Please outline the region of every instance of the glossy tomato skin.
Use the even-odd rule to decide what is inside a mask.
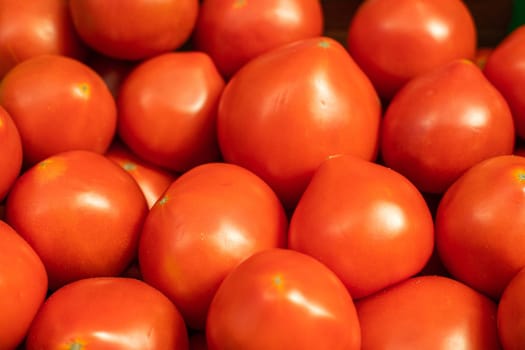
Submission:
[[[380,101],[368,79],[340,44],[330,38],[320,37],[298,41],[278,48],[257,57],[242,68],[228,83],[221,98],[217,121],[219,143],[224,160],[248,168],[269,183],[287,208],[293,209],[314,171],[324,159],[333,154],[351,154],[370,161],[376,157],[381,109]]]
[[[477,34],[473,18],[465,4],[460,0],[377,0],[362,2],[350,23],[347,40],[349,52],[373,83],[380,96],[387,100],[391,99],[400,88],[411,79],[438,67],[452,60],[464,58],[469,59],[474,57],[477,44]]]
[[[253,255],[244,261],[225,278],[212,301],[207,321],[206,334],[209,349],[264,349],[268,350],[279,349],[360,349],[361,340],[359,323],[353,301],[345,287],[332,271],[312,257],[292,250],[278,249],[270,249]]]
[[[182,46],[189,37],[195,25],[198,13],[199,5],[198,0],[159,0],[155,1],[141,0],[116,0],[112,1],[98,0],[70,0],[70,8],[74,26],[79,35],[86,44],[95,50],[103,54],[114,58],[132,60],[143,59],[174,50]]]
[[[23,156],[22,144],[21,142],[20,135],[16,126],[11,118],[4,108],[0,107],[0,190],[0,202],[2,202],[21,171]]]
[[[437,248],[444,265],[451,274],[455,278],[492,297],[499,298],[512,277],[525,265],[525,235],[522,228],[525,223],[524,209],[525,201],[525,158],[517,156],[499,156],[484,161],[471,168],[448,189],[439,205],[435,222]]]
[[[36,253],[26,241],[18,235],[16,231],[3,221],[0,221],[0,308],[0,349],[13,349],[23,341],[32,321],[46,296],[47,288],[47,275],[43,263]]]
[[[0,103],[10,115],[15,123],[21,136],[24,152],[24,161],[26,165],[32,165],[48,157],[60,152],[79,149],[103,153],[109,146],[116,132],[117,115],[115,101],[103,80],[90,68],[79,61],[67,57],[55,55],[42,55],[24,61],[11,70],[0,83]]]
[[[161,168],[153,165],[141,159],[129,150],[126,146],[116,140],[105,154],[106,157],[116,162],[133,177],[141,189],[146,199],[149,210],[154,205],[156,201],[160,199],[166,190],[176,178],[176,175]]]
[[[466,60],[456,60],[411,80],[393,99],[386,110],[382,124],[381,143],[381,151],[384,163],[409,178],[422,192],[441,194],[467,169],[485,159],[499,155],[511,154],[514,148],[515,136],[511,112],[504,98],[486,78],[475,64]]]
[[[178,307],[190,327],[196,329],[204,328],[208,306],[218,286],[226,275],[241,261],[256,252],[265,249],[284,246],[286,242],[287,222],[284,210],[275,193],[259,178],[249,171],[236,165],[223,163],[209,163],[194,168],[180,176],[167,190],[164,195],[151,210],[145,222],[139,245],[139,263],[144,280],[165,293]]]
[[[78,58],[84,57],[85,50],[73,27],[69,10],[69,0],[41,0],[34,2],[11,0],[1,0],[0,5],[0,42],[0,78],[4,76],[7,72],[17,64],[29,58],[43,54],[56,54]]]
[[[26,350],[77,349],[85,349],[140,350],[146,349],[157,350],[188,350],[188,337],[183,320],[175,306],[160,292],[143,282],[134,279],[114,277],[101,277],[84,279],[68,284],[57,290],[48,298],[39,311],[29,331]]]
[[[218,160],[220,156],[216,134],[216,122],[217,108],[225,83],[209,56],[201,52],[177,52],[164,54],[147,60],[135,68],[122,84],[118,100],[119,114],[118,132],[122,140],[135,154],[156,165],[178,172],[183,172],[199,164]]]
[[[250,60],[263,53],[284,44],[303,39],[319,36],[323,33],[323,14],[319,0],[268,0],[264,1],[214,0],[206,0],[202,2],[194,34],[193,41],[196,49],[204,51],[210,55],[224,77],[231,77],[236,71]]]
[[[386,167],[351,156],[343,155],[328,159],[320,165],[302,196],[291,218],[288,240],[290,248],[313,256],[322,262],[338,275],[354,298],[361,298],[414,275],[422,269],[432,253],[434,240],[432,216],[422,195],[410,181],[398,173]]]
[[[525,345],[525,334],[524,330],[525,320],[525,302],[523,296],[525,293],[525,267],[514,276],[505,288],[498,304],[497,316],[498,332],[502,345],[505,350],[516,350],[523,349]]]
[[[524,66],[525,60],[525,25],[518,28],[511,33],[495,48],[490,56],[487,60],[484,70],[485,75],[502,94],[506,99],[512,111],[516,128],[516,133],[520,138],[525,139],[525,94],[522,87],[525,81],[525,70]]]
[[[6,206],[6,220],[21,236],[25,238],[40,256],[46,268],[49,278],[49,287],[53,290],[71,281],[87,277],[118,275],[124,270],[135,256],[140,232],[147,210],[146,201],[138,185],[128,173],[112,161],[99,154],[88,151],[69,151],[47,158],[26,171],[15,183],[7,199]]]
[[[495,350],[500,349],[496,323],[496,305],[492,300],[461,283],[450,278],[439,276],[422,276],[412,278],[378,293],[355,302],[362,331],[362,350],[399,349],[455,350],[460,349]]]

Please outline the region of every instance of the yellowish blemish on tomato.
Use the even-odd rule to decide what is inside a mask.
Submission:
[[[525,169],[517,169],[515,170],[514,170],[513,174],[516,179],[521,182],[525,182]]]
[[[89,98],[91,94],[91,88],[89,84],[87,83],[80,83],[75,85],[74,84],[73,91],[74,95],[82,99],[89,99]]]
[[[158,205],[163,206],[161,205],[165,205],[169,200],[169,197],[167,195],[163,196],[158,202]]]
[[[464,58],[460,59],[459,61],[464,64],[468,64],[471,65],[475,63],[472,60]]]
[[[54,158],[52,159],[48,159],[44,160],[37,164],[36,169],[38,177],[41,181],[49,181],[57,178],[65,172],[67,167],[64,161],[60,158]]]
[[[273,286],[274,285],[278,291],[282,291],[284,288],[284,282],[283,277],[279,274],[277,274],[272,277]]]
[[[319,41],[317,45],[320,47],[325,48],[329,48],[331,45],[329,41],[325,39],[323,39]]]
[[[71,341],[61,345],[59,348],[61,350],[81,350],[85,349],[86,343],[86,342],[82,340],[77,339],[72,341]]]
[[[247,2],[247,0],[235,0],[233,4],[233,8],[237,9],[246,6]]]
[[[130,172],[136,170],[137,166],[135,163],[131,162],[126,162],[122,164],[122,168],[127,171]]]

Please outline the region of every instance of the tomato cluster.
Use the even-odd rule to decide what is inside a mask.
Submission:
[[[0,0],[0,350],[163,349],[331,349],[464,349],[525,349],[525,89],[525,26],[516,28],[494,47],[480,48],[474,15],[461,0],[367,0],[360,2],[347,27],[345,41],[324,33],[327,19],[320,0],[42,0],[36,1]]]

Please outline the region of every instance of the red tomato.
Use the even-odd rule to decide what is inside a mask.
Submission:
[[[411,80],[392,100],[385,113],[382,126],[381,149],[384,163],[407,177],[423,192],[442,193],[466,170],[482,160],[498,155],[511,154],[514,147],[515,137],[512,116],[507,103],[498,91],[490,84],[476,65],[466,60],[456,60]]]
[[[69,284],[56,291],[48,298],[39,311],[29,331],[26,350],[76,349],[149,350],[188,350],[188,337],[183,320],[175,306],[160,292],[143,282],[133,279],[113,277],[83,279]]]
[[[23,155],[22,150],[22,145],[19,133],[15,124],[5,109],[0,106],[0,189],[0,202],[2,202],[21,171]]]
[[[485,75],[503,95],[506,99],[512,111],[516,128],[517,135],[525,140],[525,92],[522,87],[525,83],[525,25],[515,30],[504,39],[494,50],[488,59],[484,69]]]
[[[0,103],[9,113],[19,130],[23,146],[25,164],[31,165],[57,153],[70,150],[80,149],[103,153],[109,146],[115,134],[117,118],[115,102],[105,83],[92,69],[78,61],[58,55],[42,55],[24,61],[11,70],[0,83]]]
[[[39,257],[26,241],[21,238],[6,222],[0,221],[0,338],[0,349],[13,349],[23,341],[32,321],[45,298],[47,290],[47,275],[43,264]]]
[[[48,272],[50,289],[55,289],[69,282],[85,277],[118,275],[127,267],[135,255],[139,236],[143,221],[147,213],[146,201],[138,185],[126,171],[102,155],[87,151],[70,151],[50,157],[31,168],[17,179],[7,199],[6,206],[6,220],[19,234],[25,238],[40,256]]]
[[[179,52],[160,55],[146,61],[135,68],[122,84],[118,100],[119,114],[119,134],[121,138],[135,154],[152,163],[177,172],[183,172],[198,164],[219,160],[219,150],[216,137],[216,122],[217,106],[225,83],[209,56],[201,52]]]
[[[502,156],[489,159],[474,166],[463,175],[448,189],[439,205],[435,222],[436,243],[441,259],[446,267],[455,278],[486,294],[495,298],[499,297],[510,280],[525,264],[525,233],[523,229],[525,225],[525,158],[517,156]]]
[[[349,52],[373,83],[381,97],[391,99],[400,88],[411,79],[455,59],[474,57],[477,43],[477,36],[475,24],[471,14],[462,0],[377,0],[362,2],[351,21],[347,41]]]
[[[75,29],[87,45],[105,55],[116,58],[134,60],[147,58],[176,49],[183,45],[189,37],[195,25],[198,13],[199,5],[199,0],[158,0],[154,1],[144,0],[70,0],[70,8]]]
[[[496,319],[496,305],[492,300],[461,283],[449,278],[437,276],[424,276],[412,278],[376,294],[356,302],[356,306],[362,331],[362,350],[397,349],[454,350],[461,349],[494,350],[500,349],[497,332]]]
[[[432,253],[434,239],[432,217],[424,199],[416,187],[401,175],[388,168],[351,156],[340,156],[327,160],[318,168],[300,200],[291,218],[289,234],[289,247],[315,257],[337,274],[354,298],[361,298],[414,275],[422,269]]]
[[[0,0],[0,79],[15,65],[29,58],[43,54],[57,54],[79,58],[84,56],[85,50],[77,36],[72,23],[69,10],[69,0],[42,0],[34,1]]]
[[[219,143],[225,160],[248,168],[265,180],[276,192],[286,207],[293,209],[314,171],[324,159],[333,154],[351,154],[371,161],[376,156],[381,109],[379,100],[368,79],[353,61],[344,48],[337,41],[323,37],[303,40],[283,46],[257,57],[246,65],[228,82],[220,102],[217,122]]]
[[[168,189],[162,199],[157,202],[151,210],[145,222],[139,245],[139,264],[145,281],[162,291],[177,305],[189,326],[196,329],[204,328],[207,311],[212,298],[218,286],[226,275],[241,261],[256,252],[268,248],[284,246],[287,229],[287,222],[284,211],[274,192],[259,178],[247,170],[233,164],[217,163],[209,163],[194,168],[180,176]]]
[[[284,44],[303,39],[319,36],[323,33],[323,15],[321,5],[318,0],[270,0],[260,1],[232,0],[204,0],[201,5],[194,35],[194,42],[196,49],[206,52],[212,57],[220,72],[226,77],[230,77],[242,66],[250,60],[263,53]]]
[[[122,144],[118,142],[114,142],[110,148],[106,153],[106,157],[114,161],[118,164],[132,176],[140,187],[146,199],[149,208],[151,208],[155,203],[164,193],[171,183],[175,180],[176,176],[171,173],[140,159]]]
[[[355,350],[360,349],[361,340],[359,323],[354,304],[345,287],[332,271],[312,257],[292,250],[271,249],[254,254],[244,261],[225,278],[212,301],[207,321],[206,333],[209,350],[222,349],[241,349],[246,350],[257,349],[274,350],[278,349]]]
[[[525,300],[523,297],[525,294],[525,268],[522,268],[511,280],[504,290],[498,305],[497,316],[498,329],[499,335],[502,345],[505,350],[522,350],[525,346],[525,334],[524,330],[525,320]]]

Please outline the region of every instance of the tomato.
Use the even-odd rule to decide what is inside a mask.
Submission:
[[[380,96],[387,100],[391,99],[401,87],[411,79],[456,59],[465,58],[469,59],[474,57],[477,44],[477,35],[474,20],[469,10],[461,0],[376,0],[362,2],[351,20],[348,32],[347,42],[349,52],[373,83]]]
[[[188,337],[184,323],[177,309],[162,293],[143,282],[133,279],[113,277],[101,277],[84,279],[68,284],[54,292],[45,302],[39,311],[29,331],[26,350],[77,349],[106,349],[123,350],[144,349],[159,350],[188,349]]]
[[[23,155],[21,139],[17,128],[13,121],[5,109],[0,106],[0,189],[0,203],[5,198],[8,192],[21,171]]]
[[[289,239],[289,247],[315,257],[337,274],[354,298],[361,298],[414,275],[422,269],[432,253],[434,239],[432,217],[424,199],[416,187],[403,176],[388,168],[351,156],[340,156],[326,160],[320,165],[296,207],[290,222]]]
[[[288,209],[294,207],[315,170],[324,159],[335,154],[351,154],[370,161],[376,157],[381,111],[380,101],[368,79],[357,66],[341,44],[327,37],[320,37],[295,42],[270,51],[252,60],[229,81],[223,93],[219,106],[217,123],[219,144],[225,160],[245,167],[263,178],[274,190]]]
[[[47,275],[42,261],[26,241],[22,238],[8,225],[0,220],[0,311],[0,349],[13,349],[22,342],[39,308],[44,301],[47,290]]]
[[[249,171],[233,164],[217,163],[209,163],[194,168],[183,174],[168,188],[163,197],[154,205],[146,219],[139,244],[139,264],[144,280],[165,293],[177,306],[190,327],[196,329],[204,328],[208,307],[217,288],[223,279],[239,262],[258,251],[274,247],[284,246],[287,229],[287,221],[284,210],[274,192],[259,178]]]
[[[104,82],[91,68],[74,59],[56,55],[42,55],[24,61],[11,70],[0,83],[0,103],[10,115],[15,123],[22,139],[24,162],[28,165],[32,165],[59,152],[80,149],[103,153],[109,146],[115,134],[117,118],[115,101]]]
[[[261,54],[277,47],[297,40],[320,36],[323,31],[323,15],[321,5],[318,0],[275,0],[257,1],[235,0],[204,0],[201,5],[194,33],[193,41],[196,49],[206,52],[211,56],[221,73],[226,77],[230,77],[241,67],[249,61]]]
[[[105,154],[106,157],[114,161],[118,164],[132,176],[140,187],[146,199],[149,209],[153,206],[157,200],[161,198],[163,194],[175,179],[176,175],[163,169],[148,163],[139,158],[126,147],[116,140]]]
[[[466,60],[455,60],[428,73],[419,76],[410,81],[393,99],[386,110],[382,126],[381,149],[384,163],[407,177],[423,192],[442,193],[465,171],[482,160],[499,155],[511,154],[514,148],[515,136],[511,112],[505,100],[497,90],[490,84],[476,65]]]
[[[141,158],[159,166],[178,172],[183,172],[199,164],[218,160],[220,155],[216,135],[216,122],[217,106],[225,83],[209,56],[201,52],[177,52],[159,55],[144,62],[135,68],[122,84],[118,100],[119,116],[118,133],[126,145]]]
[[[136,182],[124,169],[102,155],[88,151],[69,151],[47,158],[29,169],[17,179],[7,199],[6,206],[6,220],[21,236],[25,238],[42,259],[49,276],[49,287],[53,290],[69,282],[86,277],[118,275],[126,268],[135,256],[141,227],[147,212],[147,205],[143,194]]]
[[[525,344],[525,332],[523,331],[525,326],[525,301],[522,296],[525,295],[525,268],[522,268],[510,281],[504,290],[498,305],[497,318],[499,337],[505,350],[519,350],[524,348]]]
[[[70,6],[74,27],[85,43],[95,50],[105,55],[116,58],[134,60],[147,58],[177,49],[187,41],[195,25],[198,13],[199,5],[199,0],[158,0],[154,1],[144,0],[70,0]]]
[[[525,81],[525,24],[508,35],[493,51],[486,63],[484,70],[486,76],[503,95],[506,99],[512,111],[516,128],[516,132],[519,137],[525,138],[525,93],[522,88]]]
[[[12,67],[29,58],[43,54],[57,54],[79,58],[84,56],[85,50],[74,29],[70,15],[68,0],[42,0],[36,1],[0,0],[0,78],[4,76]]]
[[[448,189],[439,205],[435,222],[436,244],[442,261],[447,269],[455,278],[492,297],[499,298],[509,281],[525,264],[525,234],[522,228],[525,223],[525,158],[517,156],[500,156],[488,159],[474,166],[465,173]]]
[[[496,319],[496,304],[488,298],[456,280],[439,276],[423,276],[412,278],[378,293],[355,302],[362,331],[362,350],[393,349],[455,350],[460,349],[493,350],[500,349],[497,332]]]
[[[269,350],[278,349],[336,349],[355,350],[360,349],[361,340],[359,323],[353,301],[343,284],[331,270],[317,260],[309,256],[292,250],[270,249],[255,254],[245,260],[228,275],[220,286],[211,304],[206,327],[207,342],[209,350],[220,349],[265,349]]]
[[[488,59],[494,50],[494,48],[490,47],[479,47],[477,50],[474,58],[473,61],[479,68],[483,70],[485,67],[488,60]]]

